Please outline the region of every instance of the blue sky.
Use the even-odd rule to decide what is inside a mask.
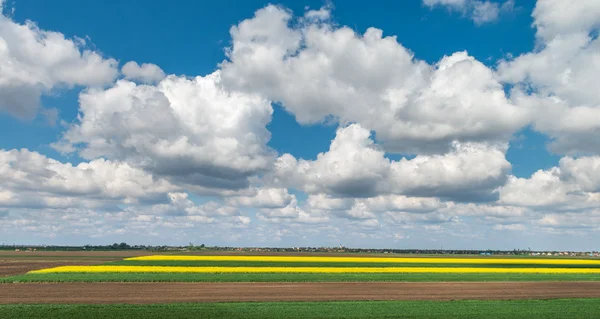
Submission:
[[[173,4],[162,1],[72,1],[4,0],[0,51],[6,58],[0,72],[0,176],[6,181],[0,188],[0,242],[81,244],[115,242],[184,244],[190,241],[212,244],[288,246],[345,244],[360,247],[437,248],[442,242],[449,248],[483,248],[596,249],[581,242],[592,239],[600,221],[600,159],[596,142],[600,97],[594,91],[597,43],[600,9],[595,3],[563,4],[552,0],[530,1],[438,0],[347,2],[301,1],[192,1]],[[555,12],[587,13],[585,18]]]
[[[269,3],[262,1],[183,2],[171,7],[160,1],[142,4],[136,1],[78,2],[63,0],[51,3],[44,0],[15,1],[14,20],[23,23],[27,20],[35,21],[41,29],[60,31],[68,37],[89,35],[94,46],[107,55],[122,61],[142,61],[157,64],[168,74],[202,75],[214,71],[219,63],[225,59],[224,48],[230,41],[229,28]],[[431,9],[418,1],[399,3],[387,1],[375,1],[366,8],[354,0],[334,4],[334,21],[340,25],[348,25],[359,33],[372,26],[385,30],[385,35],[396,35],[400,43],[411,49],[417,58],[433,64],[448,53],[465,50],[482,62],[492,66],[507,53],[518,55],[531,50],[535,38],[530,14],[534,3],[530,1],[519,3],[518,9],[492,24],[476,27],[467,19],[461,19],[459,12],[449,13],[443,9]],[[314,159],[318,153],[327,151],[331,139],[335,137],[335,125],[321,125],[301,126],[295,122],[293,117],[277,107],[268,129],[274,133],[269,145],[280,152],[286,152],[301,158]],[[50,127],[39,122],[16,122],[8,116],[1,116],[2,130],[6,132],[20,131],[27,135],[1,141],[4,148],[28,147],[44,153],[53,152],[45,146],[55,141],[61,127]],[[524,130],[525,140],[517,147],[511,148],[510,153],[516,176],[527,176],[539,169],[555,166],[559,159],[543,152],[545,139]],[[77,115],[77,91],[57,91],[46,99],[45,104],[59,108],[61,118],[70,123]],[[323,1],[283,1],[275,2],[300,14],[308,7],[317,9],[327,3]],[[537,155],[532,158],[530,148]]]

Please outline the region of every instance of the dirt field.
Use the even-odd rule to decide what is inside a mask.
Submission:
[[[52,261],[46,260],[17,260],[4,260],[0,259],[0,277],[16,275],[23,274],[29,271],[34,270],[45,268],[69,265],[91,265],[105,262],[108,260],[91,260],[87,259],[79,260],[56,260]]]
[[[94,251],[90,252],[82,251],[41,251],[32,252],[0,251],[0,277],[23,274],[31,270],[68,265],[91,265],[120,260],[127,257],[146,255],[151,253],[124,251]]]
[[[488,300],[531,299],[600,297],[600,282],[530,282],[516,283],[511,283],[92,283],[32,284],[10,284],[0,285],[0,303],[79,303],[100,304],[119,303],[138,304],[184,302],[247,301],[318,301],[341,300],[454,300],[465,299]]]
[[[119,257],[124,258],[138,256],[161,254],[162,253],[156,253],[149,251],[79,251],[33,251],[29,252],[23,251],[15,251],[12,250],[8,251],[0,251],[0,258],[15,257],[25,257],[23,258],[32,257],[108,257]]]

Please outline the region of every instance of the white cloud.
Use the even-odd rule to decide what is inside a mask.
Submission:
[[[99,53],[86,48],[84,40],[79,38],[74,40],[66,39],[63,34],[56,32],[41,30],[33,22],[29,21],[22,25],[14,22],[8,17],[0,14],[0,110],[22,119],[31,119],[35,117],[40,104],[41,95],[62,87],[85,86],[99,86],[111,83],[118,74],[117,61],[113,59],[104,59]]]
[[[208,239],[221,243],[301,245],[382,245],[401,238],[402,244],[423,247],[423,243],[463,238],[466,244],[486,238],[487,233],[536,236],[546,244],[548,235],[590,234],[600,229],[600,156],[569,156],[561,159],[559,165],[524,178],[510,176],[511,165],[505,158],[508,138],[517,130],[530,123],[553,139],[552,149],[564,153],[597,153],[600,97],[594,85],[598,69],[597,6],[594,2],[567,3],[547,1],[538,3],[534,15],[538,44],[536,51],[499,63],[497,72],[463,52],[451,53],[432,65],[419,60],[393,37],[383,37],[383,31],[371,27],[363,35],[331,23],[331,6],[308,10],[295,20],[289,10],[269,5],[231,29],[233,41],[222,70],[202,77],[168,76],[156,65],[127,62],[121,70],[125,78],[105,88],[118,74],[116,61],[103,59],[99,54],[86,50],[82,39],[69,40],[60,34],[38,30],[33,24],[19,25],[4,16],[0,19],[0,54],[10,59],[0,61],[0,108],[4,90],[29,93],[24,96],[34,102],[33,115],[41,94],[73,85],[89,86],[80,95],[80,115],[53,147],[67,153],[76,152],[86,160],[79,165],[65,164],[28,150],[0,150],[0,240],[19,238],[67,238],[124,241],[132,238],[178,244]],[[303,124],[329,121],[341,124],[329,149],[310,161],[276,153],[267,146],[270,136],[266,126],[272,118],[271,101],[280,102]],[[427,6],[447,6],[480,23],[491,22],[514,6],[514,2],[423,0]],[[45,55],[41,64],[32,63],[28,43],[42,53],[55,48],[57,62]],[[416,154],[392,161],[385,152]],[[509,100],[504,92],[505,84],[513,85]],[[308,193],[298,197],[288,187]],[[58,115],[48,110],[49,119]]]
[[[330,221],[330,217],[318,211],[309,211],[305,210],[299,206],[297,200],[294,198],[287,206],[279,208],[263,208],[257,213],[257,217],[261,220],[273,223],[279,223],[312,224],[322,224]]]
[[[497,20],[500,12],[500,8],[498,3],[487,1],[475,1],[472,14],[472,19],[475,24],[479,25]]]
[[[584,157],[576,159],[566,157],[561,159],[558,167],[554,167],[548,170],[539,170],[529,178],[522,178],[510,177],[507,183],[500,190],[500,203],[521,206],[540,207],[557,211],[566,210],[579,210],[592,208],[600,206],[600,178],[598,178],[598,171],[600,167],[600,157]]]
[[[493,229],[497,230],[516,231],[522,231],[526,230],[526,227],[524,225],[520,224],[513,224],[503,225],[499,224],[494,226]]]
[[[215,217],[220,217],[241,216],[240,212],[236,207],[225,205],[212,201],[205,203],[201,205],[197,205],[189,199],[187,193],[169,193],[168,196],[170,200],[170,204],[158,204],[153,206],[151,211],[158,214],[182,215],[187,216],[193,219],[195,215],[200,220],[207,222],[213,222]]]
[[[584,214],[586,215],[570,213],[566,214],[555,214],[547,215],[543,218],[538,221],[538,225],[546,227],[555,228],[588,229],[592,229],[596,231],[600,230],[600,215],[597,209],[596,211],[590,214]]]
[[[5,241],[19,239],[23,242],[36,243],[42,238],[54,238],[60,241],[66,238],[76,238],[79,242],[88,243],[93,242],[103,244],[122,241],[146,244],[180,244],[214,237],[227,243],[234,234],[250,232],[251,221],[249,217],[241,215],[231,208],[212,202],[201,205],[196,205],[187,201],[185,195],[177,194],[179,198],[168,203],[149,206],[131,206],[124,209],[116,209],[101,211],[82,207],[62,208],[26,208],[22,207],[10,208],[7,216],[0,220],[0,239]]]
[[[278,101],[303,124],[320,122],[332,116],[341,123],[355,122],[366,128],[377,132],[377,138],[389,152],[444,152],[449,150],[452,141],[506,141],[514,131],[528,123],[528,113],[512,105],[506,98],[502,86],[496,79],[494,72],[465,52],[458,52],[443,58],[434,66],[413,58],[413,54],[397,42],[395,36],[382,37],[383,30],[370,28],[363,34],[357,34],[349,27],[339,27],[326,23],[303,23],[296,27],[291,27],[293,19],[289,11],[273,6],[269,6],[256,12],[255,17],[244,21],[231,29],[232,46],[228,52],[229,60],[222,63],[223,84],[231,88],[252,92],[259,92],[271,100]]]
[[[511,220],[524,221],[530,219],[532,214],[534,214],[531,210],[525,207],[502,205],[501,201],[489,204],[462,203],[458,203],[447,202],[445,207],[439,210],[444,213],[453,213],[462,216],[482,217],[495,222],[506,222]]]
[[[445,207],[448,205],[436,198],[418,197],[410,197],[399,195],[387,195],[381,196],[358,200],[362,202],[371,210],[380,212],[393,211],[398,211],[418,213],[422,213],[431,212]]]
[[[220,77],[218,72],[204,77],[189,78],[169,76],[155,86],[140,85],[121,79],[113,87],[106,89],[90,89],[80,95],[80,117],[53,147],[66,152],[78,151],[81,156],[87,159],[102,157],[126,162],[133,166],[143,168],[159,176],[164,176],[175,182],[212,189],[239,189],[249,187],[248,177],[268,168],[274,156],[266,144],[271,135],[265,127],[271,119],[272,108],[269,102],[257,96],[227,91],[219,87]]]
[[[165,73],[161,68],[154,64],[148,63],[144,63],[140,66],[134,61],[130,61],[125,64],[122,68],[122,72],[126,79],[134,81],[138,81],[142,83],[151,84],[159,82],[166,77]]]
[[[119,203],[128,204],[165,200],[165,193],[179,188],[164,180],[155,178],[139,169],[134,168],[125,163],[113,162],[101,159],[81,163],[75,166],[48,158],[41,154],[23,149],[24,150],[0,150],[0,178],[2,182],[0,189],[0,206],[9,207],[15,206],[22,207],[76,207],[85,206],[92,207],[113,206]]]
[[[558,35],[570,34],[587,33],[592,29],[600,27],[600,2],[593,0],[563,1],[561,0],[542,0],[537,2],[532,15],[534,19],[534,25],[537,30],[537,36],[546,41],[554,38]]]
[[[309,10],[305,12],[304,17],[305,18],[311,20],[317,20],[317,21],[321,20],[321,21],[329,19],[331,15],[332,5],[330,4],[320,8],[319,10]]]
[[[393,177],[402,193],[414,196],[436,196],[468,201],[489,200],[497,186],[504,184],[506,176],[511,169],[511,165],[505,158],[505,147],[482,144],[467,144],[454,143],[452,152],[446,154],[429,156],[419,155],[413,159],[409,160],[405,158],[397,162],[392,162]]]
[[[423,4],[431,8],[440,7],[445,7],[453,11],[459,11],[464,15],[470,17],[476,25],[493,22],[497,20],[502,12],[510,12],[514,10],[514,0],[506,0],[501,6],[499,2],[472,0],[423,0]]]
[[[289,194],[287,189],[283,188],[259,188],[253,196],[235,196],[227,199],[227,204],[234,206],[241,206],[261,208],[281,208],[287,206],[295,199],[294,195]]]
[[[334,198],[329,195],[321,193],[322,194],[313,194],[309,195],[307,201],[307,205],[310,209],[315,210],[338,211],[342,210],[346,210],[352,207],[354,200],[350,198]]]
[[[440,6],[446,6],[453,7],[458,9],[462,9],[466,7],[468,2],[468,0],[423,0],[423,3],[427,6],[431,7]]]
[[[533,13],[534,25],[537,29],[538,49],[532,52],[521,55],[514,59],[501,61],[498,67],[498,74],[502,80],[515,85],[511,97],[514,103],[530,110],[536,115],[533,119],[535,129],[549,135],[552,140],[550,147],[555,153],[571,155],[578,154],[598,154],[600,126],[600,95],[596,84],[599,80],[600,69],[600,41],[594,34],[600,26],[600,5],[598,1],[557,1],[549,0],[538,2]]]
[[[338,129],[336,137],[332,142],[328,152],[319,154],[316,161],[297,160],[287,153],[279,158],[276,164],[275,179],[287,181],[310,193],[324,192],[338,195],[353,196],[369,196],[385,190],[380,188],[391,172],[390,161],[384,157],[383,151],[376,149],[372,140],[369,139],[370,132],[355,124],[347,127]]]
[[[404,212],[386,212],[383,216],[384,221],[388,224],[393,225],[407,226],[409,225],[413,226],[416,225],[424,226],[425,229],[432,229],[443,230],[444,224],[455,223],[460,223],[460,218],[452,213],[447,213],[435,212],[423,214],[415,214]]]
[[[338,129],[336,137],[332,142],[328,152],[320,153],[315,161],[298,160],[289,154],[284,154],[276,161],[273,176],[266,176],[272,183],[286,187],[294,187],[312,194],[324,193],[342,197],[369,197],[381,194],[402,194],[414,196],[439,196],[465,200],[490,199],[495,188],[502,185],[511,166],[504,156],[504,151],[500,148],[479,144],[465,144],[455,143],[453,152],[442,155],[420,155],[410,160],[405,158],[398,161],[391,161],[385,157],[384,151],[377,148],[369,137],[371,133],[357,124]]]
[[[533,174],[530,179],[524,178],[510,177],[506,185],[503,186],[500,191],[500,202],[506,204],[528,206],[551,206],[566,203],[577,200],[586,200],[579,194],[572,194],[572,185],[567,185],[560,180],[558,168],[547,171],[539,171]],[[573,196],[574,199],[570,200]]]

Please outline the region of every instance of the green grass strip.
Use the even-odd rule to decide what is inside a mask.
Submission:
[[[155,261],[135,260],[124,260],[107,263],[104,265],[141,266],[163,266],[212,267],[445,267],[502,268],[600,268],[600,265],[553,264],[479,264],[425,263],[364,263],[316,262],[272,262],[250,261],[184,261],[162,260]]]
[[[304,319],[317,318],[350,318],[354,319],[377,318],[477,318],[506,319],[533,318],[559,319],[568,318],[598,318],[598,309],[600,309],[600,299],[557,299],[553,300],[475,301],[382,301],[326,302],[266,302],[161,304],[149,305],[0,305],[0,318],[58,318],[62,319],[79,318],[95,319],[100,318],[209,318],[213,319],[226,318],[266,319],[271,318],[300,318]]]
[[[29,274],[0,278],[0,283],[49,282],[379,282],[383,281],[394,282],[439,282],[468,281],[600,281],[600,276],[596,274],[532,274],[466,273],[327,273],[212,273],[46,273],[44,274]]]

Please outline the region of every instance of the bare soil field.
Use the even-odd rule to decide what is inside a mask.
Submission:
[[[501,300],[528,299],[575,298],[600,298],[600,282],[539,282],[475,283],[457,282],[455,283],[76,283],[6,284],[0,285],[0,304],[18,303],[71,304],[109,304],[114,303],[137,304],[188,302],[252,301],[318,301],[351,300]]]
[[[68,265],[88,265],[93,263],[87,263],[83,262],[81,263],[65,262],[55,261],[57,262],[43,261],[45,260],[28,261],[0,260],[0,277],[16,275],[23,274],[29,271],[34,270],[51,267],[54,267]]]
[[[124,251],[38,251],[34,252],[0,251],[0,277],[23,274],[29,271],[33,270],[68,265],[90,265],[121,260],[124,258],[149,254],[151,253]]]
[[[11,250],[9,251],[0,251],[0,258],[15,257],[17,258],[22,257],[24,258],[29,257],[119,257],[124,258],[137,256],[152,255],[162,254],[149,251],[138,251],[134,250],[130,251],[29,251],[31,252],[23,251],[15,251]]]

